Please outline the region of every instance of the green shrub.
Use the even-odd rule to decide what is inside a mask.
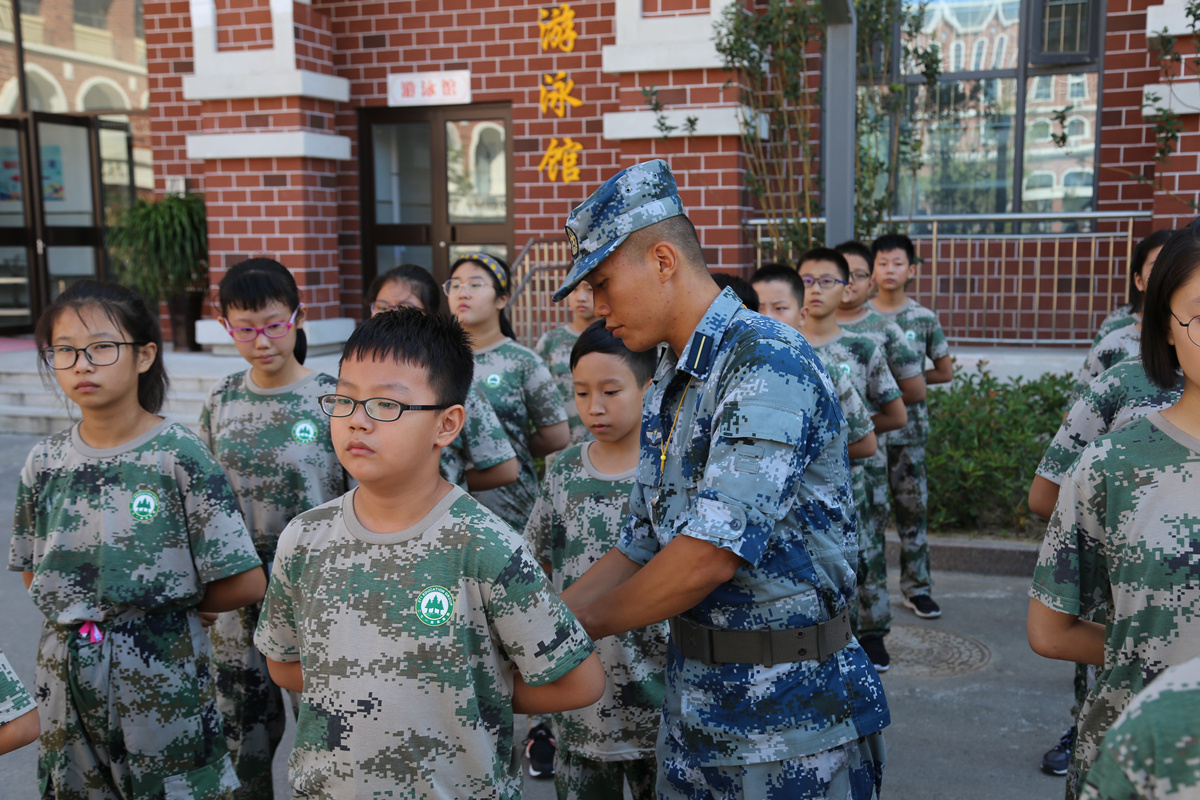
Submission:
[[[964,530],[1034,536],[1044,532],[1044,523],[1028,511],[1027,493],[1037,466],[1066,409],[1073,378],[1070,374],[1046,374],[1034,380],[1015,378],[1002,382],[989,372],[982,360],[975,371],[957,372],[953,384],[946,389],[931,389],[928,394],[930,433],[927,451],[929,499],[929,530]]]

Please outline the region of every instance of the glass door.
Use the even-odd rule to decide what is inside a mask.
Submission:
[[[463,253],[480,248],[507,260],[511,257],[513,218],[511,199],[512,176],[511,107],[502,105],[409,108],[368,108],[359,110],[360,190],[365,201],[361,203],[363,279],[366,286],[378,274],[405,262],[428,269],[440,283],[448,276],[449,265]]]
[[[34,238],[27,222],[25,185],[26,167],[22,158],[22,126],[16,119],[0,119],[0,333],[13,333],[28,330],[33,322],[33,299],[35,292],[30,267]]]

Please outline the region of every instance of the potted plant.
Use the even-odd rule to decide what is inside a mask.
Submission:
[[[175,350],[197,350],[194,328],[201,312],[204,295],[208,285],[206,212],[203,194],[169,195],[153,202],[140,198],[132,206],[121,211],[107,232],[106,243],[113,259],[117,280],[139,292],[151,303],[167,300]]]

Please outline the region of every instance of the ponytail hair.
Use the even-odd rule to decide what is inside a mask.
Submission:
[[[35,327],[35,341],[39,351],[50,346],[56,321],[64,313],[80,314],[83,308],[96,308],[103,312],[135,345],[137,349],[152,343],[157,347],[155,357],[149,369],[138,376],[138,402],[141,407],[152,414],[157,414],[165,401],[169,383],[163,359],[162,333],[157,314],[152,312],[139,294],[117,283],[89,279],[76,282],[67,287],[40,316]],[[39,368],[44,378],[48,378],[50,368],[39,358]]]
[[[460,266],[465,263],[473,263],[482,268],[490,277],[497,297],[511,297],[511,274],[508,266],[505,261],[495,256],[482,252],[468,252],[451,265],[450,273],[452,277]],[[499,314],[499,327],[502,335],[515,340],[516,334],[508,318],[506,309],[500,309]]]
[[[294,312],[301,304],[299,291],[296,282],[288,269],[276,260],[264,257],[256,257],[242,261],[230,268],[221,281],[218,288],[218,299],[222,316],[228,316],[228,308],[232,306],[249,311],[259,311],[272,302],[280,302]],[[307,352],[307,338],[303,327],[297,327],[294,355],[299,364],[304,364]]]

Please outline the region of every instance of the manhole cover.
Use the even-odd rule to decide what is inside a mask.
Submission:
[[[945,677],[965,674],[980,669],[990,661],[990,652],[986,646],[974,638],[928,626],[893,625],[886,641],[891,657],[892,667],[906,675],[921,677]]]

